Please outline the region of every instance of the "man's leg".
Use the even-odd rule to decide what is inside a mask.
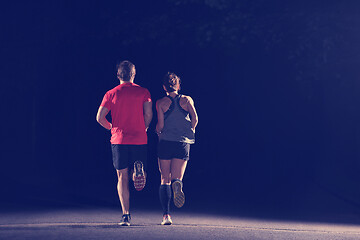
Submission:
[[[129,204],[130,206],[129,199],[130,196],[129,191],[129,186],[128,179],[129,177],[128,172],[128,168],[124,168],[126,169],[117,170],[116,169],[118,178],[117,189],[118,193],[120,202],[122,207],[122,210],[123,214],[129,214]]]

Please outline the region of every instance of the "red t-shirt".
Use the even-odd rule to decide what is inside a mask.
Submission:
[[[143,104],[146,102],[151,102],[151,97],[148,90],[136,84],[130,82],[126,82],[108,91],[105,95],[100,106],[106,107],[111,113],[112,121],[111,138],[110,142],[113,144],[125,144],[138,145],[147,144],[147,137],[143,112]]]

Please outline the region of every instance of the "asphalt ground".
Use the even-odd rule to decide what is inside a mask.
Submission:
[[[90,208],[86,209],[64,208],[60,209],[15,210],[3,211],[0,216],[0,239],[6,240],[29,239],[45,240],[58,239],[70,239],[74,240],[81,239],[143,239],[184,239],[188,240],[195,239],[248,239],[252,240],[261,239],[287,239],[316,239],[320,240],[339,239],[360,239],[360,225],[354,224],[314,222],[308,221],[278,220],[254,218],[216,214],[177,211],[172,214],[173,226],[161,226],[161,212],[152,210],[144,210],[136,209],[132,211],[131,227],[118,226],[121,216],[119,209],[113,208]]]

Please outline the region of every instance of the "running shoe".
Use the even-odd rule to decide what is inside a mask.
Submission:
[[[180,208],[184,205],[185,201],[185,196],[182,190],[183,185],[181,181],[179,180],[177,180],[172,183],[173,197],[174,205],[179,208]]]
[[[137,191],[141,191],[145,186],[146,182],[146,179],[143,164],[141,161],[136,161],[134,164],[134,177],[133,175],[134,186]]]
[[[169,214],[165,214],[163,217],[163,219],[161,223],[161,225],[171,225],[172,223],[171,216]]]
[[[119,224],[121,226],[130,226],[130,222],[131,218],[130,214],[124,214],[122,217],[122,218]]]

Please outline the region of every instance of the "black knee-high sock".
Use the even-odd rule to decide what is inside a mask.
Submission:
[[[159,194],[160,200],[162,207],[164,216],[165,215],[170,213],[170,209],[171,191],[171,186],[169,185],[160,185],[159,190]]]

